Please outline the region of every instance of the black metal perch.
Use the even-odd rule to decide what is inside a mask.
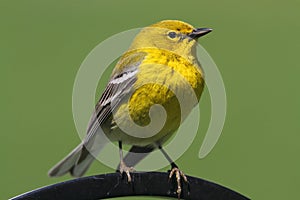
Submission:
[[[138,173],[132,173],[133,182],[128,183],[126,178],[122,177],[119,173],[115,173],[92,176],[80,178],[55,184],[31,191],[13,198],[10,200],[67,200],[71,199],[82,200],[94,200],[118,197],[131,196],[156,196],[173,198],[177,198],[176,189],[177,189],[174,178],[170,182],[168,179],[169,174],[161,172],[142,172]],[[199,200],[248,200],[250,199],[236,192],[214,183],[198,178],[187,176],[189,183],[188,185],[183,183],[183,191],[181,197],[182,199]]]

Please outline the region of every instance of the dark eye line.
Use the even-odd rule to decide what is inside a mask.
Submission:
[[[182,41],[187,38],[189,37],[185,34],[179,33],[177,33],[173,31],[172,31],[168,33],[167,36],[172,39],[177,38],[175,37],[179,38],[178,42]]]

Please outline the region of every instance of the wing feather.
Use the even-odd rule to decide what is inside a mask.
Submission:
[[[138,68],[142,62],[146,54],[147,53],[141,52],[128,52],[121,58],[114,70],[110,80],[102,95],[95,108],[88,125],[86,137],[81,144],[66,157],[56,165],[49,171],[49,176],[61,176],[69,171],[73,176],[82,176],[91,164],[94,159],[94,156],[98,154],[106,143],[108,142],[106,138],[101,134],[96,134],[101,131],[100,126],[108,119],[109,119],[112,113],[132,90],[137,78]]]

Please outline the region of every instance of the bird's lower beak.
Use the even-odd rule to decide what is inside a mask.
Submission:
[[[187,35],[193,39],[196,39],[201,37],[207,34],[213,30],[210,28],[198,28],[194,29],[190,34]]]

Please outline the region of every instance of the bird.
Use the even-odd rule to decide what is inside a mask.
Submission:
[[[196,55],[196,48],[198,39],[212,31],[212,28],[196,28],[185,22],[177,20],[163,20],[144,28],[137,34],[128,50],[122,55],[113,70],[110,78],[100,98],[95,107],[86,131],[86,136],[80,144],[69,154],[52,168],[47,174],[51,177],[56,177],[69,173],[73,176],[78,177],[83,176],[95,158],[94,156],[100,153],[105,143],[98,135],[103,134],[112,142],[117,142],[119,146],[120,163],[117,168],[120,173],[127,175],[128,182],[132,181],[130,173],[134,171],[134,166],[138,163],[146,156],[154,150],[159,149],[170,163],[171,167],[169,178],[175,175],[177,182],[177,193],[179,198],[181,193],[181,178],[187,183],[187,178],[163,148],[163,144],[174,134],[182,122],[182,117],[185,118],[198,103],[205,85],[203,69]],[[150,124],[152,119],[161,118],[161,112],[156,113],[151,111],[154,105],[160,105],[165,109],[166,117],[163,127],[154,134],[146,131],[132,131],[137,133],[131,134],[132,122],[137,126],[142,128]],[[175,94],[180,93],[183,97],[192,95],[183,82],[179,77],[183,78],[187,83],[196,97],[197,102],[186,109],[180,109],[180,102]],[[124,158],[123,153],[123,144],[132,146],[128,153]]]

